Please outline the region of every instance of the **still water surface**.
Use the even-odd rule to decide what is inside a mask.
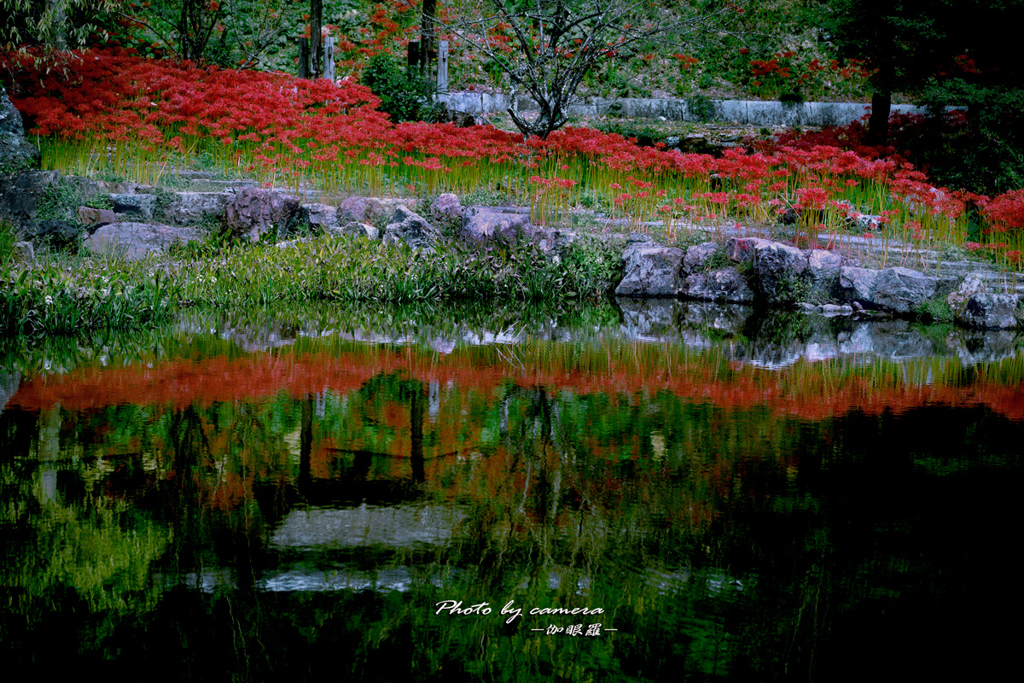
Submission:
[[[347,326],[197,316],[157,335],[9,352],[0,395],[0,539],[0,652],[9,668],[24,663],[40,677],[88,671],[135,680],[774,680],[919,680],[938,673],[982,678],[1015,652],[1019,607],[1021,446],[1024,441],[1024,359],[1014,343],[903,326],[894,342],[846,321],[792,332],[793,320],[746,323],[737,330],[693,325],[676,309],[576,316],[566,325],[541,313],[527,324],[492,317],[475,323]],[[1004,344],[998,358],[976,359],[984,345]]]

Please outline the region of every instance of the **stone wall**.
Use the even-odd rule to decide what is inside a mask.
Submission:
[[[757,126],[794,126],[817,127],[845,125],[864,116],[871,108],[864,103],[807,102],[794,104],[769,101],[721,100],[711,102],[714,110],[710,120]],[[568,108],[569,115],[588,117],[618,115],[627,118],[663,118],[674,121],[700,121],[701,117],[691,113],[686,100],[626,98],[620,99],[588,98]],[[439,96],[451,111],[474,114],[503,113],[508,107],[509,97],[503,94],[457,92]],[[892,113],[924,113],[924,109],[908,105],[893,105]],[[528,98],[520,98],[520,109],[527,112],[538,109],[536,103]]]

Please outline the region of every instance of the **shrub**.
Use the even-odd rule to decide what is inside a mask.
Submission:
[[[378,109],[390,115],[391,122],[419,121],[430,117],[436,86],[412,70],[404,68],[396,59],[381,55],[377,55],[372,59],[363,73],[362,81],[382,101]]]

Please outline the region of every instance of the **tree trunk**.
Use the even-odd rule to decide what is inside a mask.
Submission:
[[[891,103],[892,97],[890,92],[881,93],[876,91],[872,96],[871,112],[868,124],[867,142],[871,145],[883,145],[887,143],[889,127],[889,118],[891,110]]]
[[[436,0],[423,0],[422,7],[421,26],[420,61],[420,72],[422,76],[427,77],[432,52],[434,48],[435,14],[436,10]]]
[[[321,37],[323,10],[323,0],[311,0],[310,38],[311,40],[311,78],[315,80],[321,76],[323,72],[323,45]]]

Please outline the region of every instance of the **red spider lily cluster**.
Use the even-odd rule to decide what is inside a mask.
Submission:
[[[797,211],[807,229],[839,229],[861,214],[877,216],[914,238],[966,242],[965,203],[977,204],[1010,250],[1021,241],[1024,198],[1019,192],[992,199],[931,187],[923,174],[887,150],[860,149],[855,143],[853,128],[821,134],[822,138],[784,138],[752,150],[730,149],[721,158],[639,146],[632,140],[590,129],[566,128],[540,140],[481,126],[461,130],[450,124],[393,123],[375,108],[379,101],[366,87],[349,82],[309,81],[282,74],[197,67],[187,62],[141,59],[121,50],[79,52],[71,72],[49,71],[42,65],[25,62],[13,98],[35,134],[46,138],[44,147],[51,165],[60,166],[69,148],[91,158],[113,146],[168,159],[206,152],[223,164],[276,184],[313,183],[329,193],[353,187],[372,191],[419,184],[429,192],[441,188],[460,192],[499,184],[528,201],[544,205],[543,215],[573,207],[587,191],[607,198],[614,214],[640,221],[656,216],[667,221],[722,221],[731,218],[758,223],[773,223],[780,212]]]

